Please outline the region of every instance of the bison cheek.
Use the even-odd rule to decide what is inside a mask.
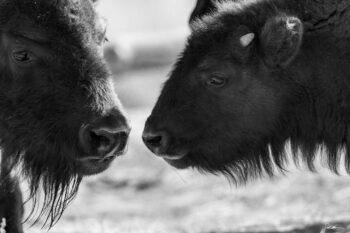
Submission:
[[[254,82],[248,91],[243,102],[244,103],[241,107],[241,111],[238,117],[239,124],[243,131],[249,134],[251,133],[266,134],[271,131],[278,118],[280,111],[280,104],[278,100],[279,99],[275,94],[273,89],[269,87],[264,86],[258,82]]]

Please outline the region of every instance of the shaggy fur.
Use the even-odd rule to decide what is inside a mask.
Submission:
[[[10,175],[15,168],[20,170],[23,177],[29,182],[30,192],[29,198],[34,202],[33,215],[36,211],[40,200],[37,196],[37,192],[43,192],[44,196],[43,201],[40,205],[39,218],[44,216],[50,227],[58,221],[67,206],[77,193],[81,179],[86,173],[77,161],[85,153],[79,144],[78,133],[81,126],[92,120],[108,114],[113,108],[113,114],[120,124],[126,124],[126,120],[120,110],[120,104],[114,92],[110,77],[102,56],[102,45],[104,41],[105,28],[100,24],[100,18],[94,10],[93,1],[89,0],[5,0],[0,3],[0,55],[0,137],[2,152],[0,185],[14,186],[17,191],[3,194],[6,198],[0,196],[0,202],[6,202],[19,192],[16,176]],[[14,51],[25,49],[32,58],[30,63],[20,63],[13,61]],[[12,215],[8,212],[3,213],[0,205],[0,218],[5,217],[11,222],[13,218],[18,219],[18,213]]]
[[[317,150],[321,149],[331,170],[337,173],[341,154],[345,153],[345,168],[350,174],[350,138],[349,134],[350,110],[350,59],[348,33],[349,27],[345,16],[349,16],[350,9],[348,3],[342,0],[332,4],[328,1],[268,0],[227,1],[220,3],[210,13],[192,22],[192,33],[183,52],[175,65],[149,118],[146,123],[144,135],[168,135],[162,142],[162,150],[154,148],[155,142],[159,142],[161,137],[150,139],[144,139],[150,148],[172,165],[178,168],[195,167],[202,171],[225,174],[239,182],[245,182],[249,179],[265,173],[273,176],[276,167],[283,171],[287,158],[285,148],[290,143],[295,161],[301,160],[307,164],[310,170],[314,170],[314,161]],[[246,48],[239,43],[240,36],[254,32],[255,38]],[[214,78],[226,79],[226,84],[222,87],[214,87],[207,83]],[[338,21],[334,21],[334,15],[338,15]]]
[[[207,15],[214,14],[219,10],[240,11],[243,7],[245,10],[248,5],[250,10],[256,7],[262,7],[260,12],[267,10],[266,6],[274,7],[276,5],[277,7],[288,8],[287,11],[295,9],[298,5],[299,9],[296,13],[303,19],[304,27],[310,30],[330,30],[335,36],[348,38],[350,35],[350,29],[345,26],[350,24],[350,12],[349,10],[350,2],[346,0],[339,0],[335,1],[323,0],[314,1],[294,0],[289,1],[283,0],[279,1],[271,0],[197,0],[196,6],[192,12],[189,20],[191,28],[193,22]]]
[[[23,231],[22,226],[23,206],[22,194],[19,185],[17,178],[11,175],[3,175],[8,172],[6,166],[2,166],[1,172],[0,189],[0,216],[6,218],[6,232],[13,233],[22,233]]]
[[[209,13],[215,9],[215,5],[213,0],[198,0],[194,9],[191,14],[189,21],[190,23],[194,21],[195,19],[200,18],[204,15]]]

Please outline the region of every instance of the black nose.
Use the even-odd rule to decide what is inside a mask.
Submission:
[[[124,153],[127,143],[128,137],[130,132],[130,128],[126,122],[122,122],[119,120],[110,116],[100,119],[90,124],[83,125],[80,130],[79,135],[80,144],[84,150],[88,157],[104,158],[111,157]]]
[[[145,130],[143,133],[142,137],[145,144],[151,151],[157,155],[162,156],[160,155],[165,155],[168,148],[169,142],[169,134],[164,131],[157,132],[153,132]]]

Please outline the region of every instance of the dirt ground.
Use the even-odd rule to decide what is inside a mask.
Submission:
[[[149,152],[140,140],[144,122],[158,96],[161,86],[170,70],[170,63],[174,60],[183,43],[187,28],[179,25],[185,25],[194,0],[165,0],[101,0],[101,7],[114,30],[110,33],[111,47],[120,48],[111,56],[112,68],[116,73],[115,78],[116,90],[130,117],[133,129],[128,154],[117,159],[108,171],[100,175],[84,179],[78,197],[68,209],[61,220],[50,232],[55,233],[227,233],[250,232],[280,232],[317,233],[328,224],[347,227],[350,233],[350,177],[346,175],[336,176],[324,169],[315,174],[291,166],[289,172],[284,175],[252,181],[245,186],[236,187],[220,176],[204,175],[192,170],[177,171]],[[42,232],[38,226],[30,228],[27,223],[27,232],[32,233]],[[145,68],[133,68],[137,59]],[[144,12],[152,10],[152,5],[160,8],[153,9],[152,17]],[[144,14],[145,16],[141,23],[134,18]],[[175,16],[176,20],[171,17],[174,12],[182,12]],[[164,11],[164,6],[171,10]],[[150,63],[158,66],[149,67]],[[118,8],[122,3],[124,8]],[[167,65],[159,66],[162,62]],[[151,49],[153,56],[149,56]],[[158,16],[165,20],[160,21]],[[138,4],[144,4],[137,8]],[[123,20],[129,24],[123,24]]]

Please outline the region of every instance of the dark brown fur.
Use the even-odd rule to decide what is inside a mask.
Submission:
[[[349,4],[345,1],[301,1],[295,0],[277,1],[262,0],[260,1],[229,1],[218,4],[211,12],[192,22],[192,33],[183,52],[176,63],[146,124],[144,134],[144,140],[149,148],[177,168],[194,167],[201,170],[213,173],[222,173],[239,182],[244,182],[265,172],[272,176],[274,172],[274,164],[283,171],[286,162],[285,145],[290,142],[295,161],[301,159],[313,170],[316,151],[322,147],[329,167],[333,171],[337,173],[341,152],[345,153],[345,168],[350,173],[350,138],[349,134],[350,110],[350,44],[348,39],[350,12]],[[255,38],[246,48],[239,41],[242,36],[254,32]],[[227,83],[222,86],[216,85],[223,80]]]
[[[44,192],[44,199],[38,217],[44,217],[51,227],[58,220],[69,203],[76,196],[82,176],[100,172],[108,167],[109,163],[93,171],[79,162],[86,154],[79,142],[78,133],[81,127],[95,119],[104,118],[110,124],[124,126],[128,123],[123,115],[120,104],[114,92],[109,73],[102,55],[105,28],[100,23],[100,18],[95,11],[92,0],[4,0],[0,4],[0,136],[2,150],[0,188],[0,218],[5,217],[11,226],[17,226],[17,229],[9,230],[10,233],[22,232],[22,221],[20,217],[22,210],[21,194],[18,185],[18,177],[22,176],[29,182],[30,198],[34,203],[34,211],[38,205],[37,192]],[[29,63],[15,60],[26,59],[26,55],[30,57]],[[19,174],[13,173],[18,170],[22,172]],[[27,53],[24,57],[22,51]]]

